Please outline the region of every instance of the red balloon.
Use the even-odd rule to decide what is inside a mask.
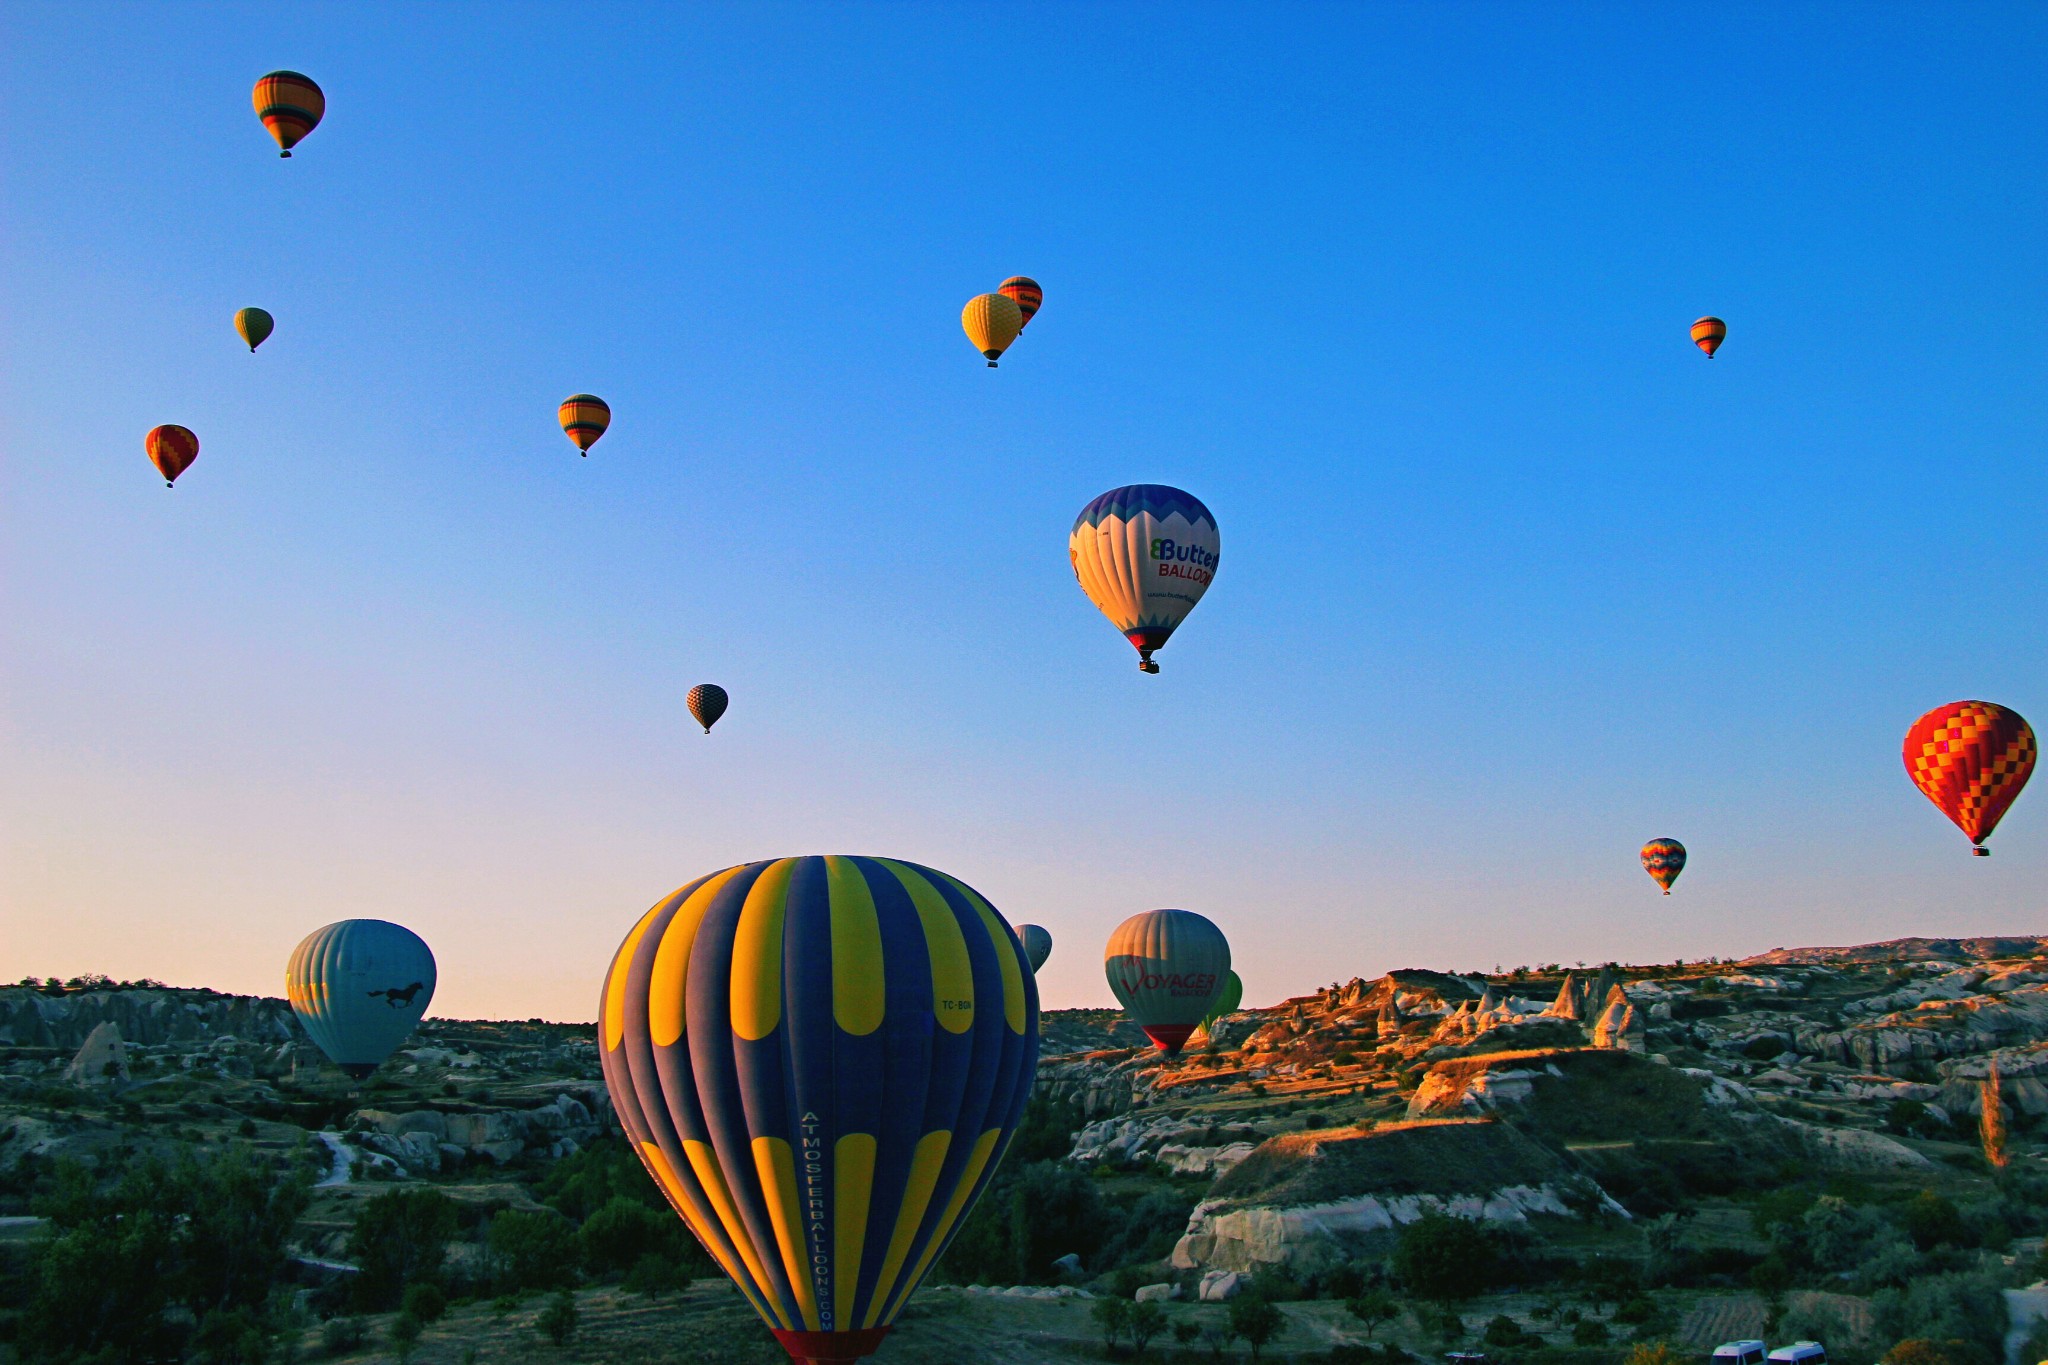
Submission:
[[[1989,856],[1983,845],[2025,785],[2036,762],[2037,746],[2032,728],[2015,710],[1983,701],[1960,701],[1932,709],[1913,724],[1904,741],[1903,762],[1915,783],[1972,841],[1976,855]]]
[[[179,425],[167,424],[152,429],[145,438],[145,446],[148,456],[165,478],[167,487],[172,486],[177,478],[196,461],[199,450],[198,438],[192,431]]]

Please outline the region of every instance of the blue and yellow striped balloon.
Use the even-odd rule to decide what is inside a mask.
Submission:
[[[1039,1049],[1036,981],[1009,926],[981,895],[949,875],[902,861],[867,857],[813,856],[743,864],[692,882],[649,909],[623,941],[606,976],[599,1021],[603,1072],[628,1138],[672,1205],[797,1361],[849,1361],[872,1353],[993,1174],[1029,1099]]]

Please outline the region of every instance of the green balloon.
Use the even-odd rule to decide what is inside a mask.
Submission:
[[[1205,1028],[1223,1016],[1236,1011],[1242,1003],[1243,988],[1241,980],[1233,970],[1226,973],[1224,981],[1211,1001],[1207,1012],[1202,1022]]]
[[[274,319],[265,309],[249,307],[237,311],[234,320],[236,329],[253,353],[260,344],[271,335],[274,329]]]

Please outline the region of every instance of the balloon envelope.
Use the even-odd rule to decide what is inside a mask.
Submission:
[[[1015,300],[998,293],[980,295],[970,300],[962,311],[962,326],[975,348],[983,354],[991,368],[995,368],[999,357],[1018,336],[1023,326],[1023,315]]]
[[[274,319],[266,310],[254,307],[240,309],[235,315],[234,322],[237,331],[253,353],[259,345],[271,335],[274,329]]]
[[[1203,1019],[1230,969],[1230,948],[1220,929],[1204,916],[1183,909],[1157,909],[1131,916],[1112,933],[1105,951],[1105,973],[1115,995],[1157,1048],[1176,1055]]]
[[[1212,580],[1220,559],[1220,535],[1213,514],[1194,496],[1171,486],[1142,484],[1107,491],[1083,508],[1070,532],[1070,561],[1082,590],[1139,652],[1141,670],[1157,673],[1152,657],[1201,599]]]
[[[800,1360],[849,1361],[873,1352],[990,1177],[1029,1100],[1039,1046],[1036,986],[1011,928],[985,899],[952,876],[913,864],[874,857],[783,858],[733,867],[690,883],[652,907],[630,931],[614,958],[600,999],[599,1030],[603,1073],[628,1139],[677,1212],[793,1356]]]
[[[1235,970],[1225,972],[1223,981],[1209,1005],[1202,1022],[1205,1029],[1216,1020],[1237,1010],[1242,1003],[1242,983]]]
[[[1046,929],[1033,924],[1017,925],[1018,936],[1026,957],[1034,973],[1048,960],[1053,944],[1052,937]]]
[[[289,71],[275,71],[260,78],[253,87],[252,98],[256,113],[279,145],[282,157],[289,158],[293,147],[320,123],[325,111],[324,94],[315,82],[300,73]]]
[[[172,423],[153,428],[145,437],[145,447],[147,455],[163,476],[169,486],[196,461],[199,450],[198,437],[187,428]]]
[[[1711,359],[1726,336],[1726,324],[1718,317],[1706,316],[1695,321],[1691,328],[1691,337],[1695,344]]]
[[[687,706],[693,716],[708,735],[712,726],[726,712],[729,702],[728,693],[721,687],[714,684],[699,684],[691,689],[687,696]]]
[[[1042,305],[1043,291],[1036,281],[1028,277],[1016,276],[1005,280],[997,291],[1017,304],[1021,314],[1020,331],[1027,326]]]
[[[1642,848],[1640,855],[1643,866],[1649,876],[1663,888],[1664,894],[1669,895],[1671,887],[1686,865],[1687,854],[1683,845],[1674,839],[1660,838],[1651,841]]]
[[[351,919],[327,925],[305,938],[293,952],[287,969],[286,992],[292,1007],[311,1038],[338,1067],[357,1080],[366,1077],[410,1035],[427,1009],[437,982],[435,961],[424,940],[403,926],[377,919]]]
[[[606,432],[611,418],[611,411],[605,400],[589,394],[575,394],[564,400],[559,406],[558,417],[562,429],[580,451],[585,452]]]
[[[1978,855],[1989,856],[1982,846],[2025,785],[2036,762],[2037,746],[2031,727],[2017,712],[1997,704],[1980,701],[1960,701],[1933,709],[1914,723],[1904,740],[1903,757],[1907,771],[1921,791],[1969,837]]]

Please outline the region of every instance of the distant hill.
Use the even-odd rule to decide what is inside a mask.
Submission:
[[[1899,961],[1967,961],[2048,955],[2048,936],[1985,936],[1962,938],[1909,937],[1862,945],[1831,947],[1780,948],[1742,960],[1741,965],[1749,966],[1819,964],[1832,962],[1875,963]]]

